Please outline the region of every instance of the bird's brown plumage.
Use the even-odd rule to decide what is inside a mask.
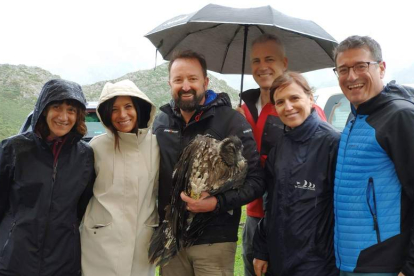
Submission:
[[[186,203],[181,200],[180,195],[182,191],[193,198],[198,199],[203,191],[207,192],[212,196],[226,191],[230,189],[235,189],[242,185],[247,172],[247,163],[242,154],[243,147],[239,138],[235,136],[228,137],[221,141],[215,139],[207,135],[197,135],[182,152],[180,158],[175,167],[173,174],[173,188],[171,198],[171,203],[166,208],[166,217],[162,224],[154,233],[150,243],[149,256],[150,262],[161,266],[167,263],[177,252],[182,247],[187,247],[192,245],[202,233],[207,224],[216,214],[213,212],[193,214],[187,211],[186,207]]]

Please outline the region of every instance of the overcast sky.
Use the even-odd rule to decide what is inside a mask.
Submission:
[[[57,0],[0,0],[0,64],[22,64],[40,67],[64,78],[84,84],[115,78],[136,70],[153,68],[155,63],[155,48],[144,35],[168,19],[181,14],[191,13],[210,3],[239,8],[245,8],[269,5],[286,15],[314,21],[334,37],[338,42],[351,35],[370,35],[382,45],[384,59],[387,63],[387,75],[389,79],[395,71],[402,70],[414,63],[413,44],[414,37],[413,32],[414,23],[412,15],[413,8],[411,1],[395,0],[391,1],[369,0],[312,1],[308,0],[298,1],[280,1],[202,0],[192,1],[176,0],[171,1],[137,0],[96,1],[82,0],[63,1]],[[220,75],[235,88],[239,88],[240,76]],[[315,85],[321,82],[316,74],[307,74],[308,80]],[[251,78],[246,78],[245,87],[255,86]],[[160,64],[164,61],[160,57],[156,63]],[[333,79],[333,73],[325,74]]]

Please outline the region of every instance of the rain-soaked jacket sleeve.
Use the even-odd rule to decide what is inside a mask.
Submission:
[[[275,176],[274,174],[275,151],[276,151],[274,147],[270,152],[266,160],[265,165],[265,175],[267,191],[267,200],[265,208],[265,218],[261,219],[256,229],[253,240],[253,254],[254,258],[265,261],[269,260],[268,246],[267,235],[267,223],[270,218],[271,220],[271,215],[273,196],[273,188]]]
[[[260,165],[260,156],[257,150],[256,142],[253,137],[251,126],[242,115],[235,111],[234,117],[232,122],[228,126],[230,134],[238,136],[242,142],[243,146],[243,155],[248,163],[248,171],[243,185],[237,189],[232,189],[220,194],[216,195],[220,207],[219,212],[223,212],[238,208],[260,197],[264,194],[265,190],[264,174],[263,169]]]
[[[378,141],[390,157],[394,164],[398,178],[402,185],[402,204],[403,208],[411,208],[411,210],[401,210],[407,214],[414,214],[414,141],[414,109],[411,103],[406,105],[402,106],[387,119],[387,123],[389,127],[377,135]],[[414,231],[411,231],[411,239],[409,245],[408,255],[402,269],[403,275],[414,275]],[[414,217],[410,216],[411,222],[411,230],[414,225]]]
[[[93,196],[93,188],[96,176],[94,168],[94,156],[92,148],[88,148],[88,160],[86,164],[86,168],[85,168],[88,172],[88,182],[86,187],[79,200],[78,205],[78,217],[79,221],[81,221],[86,211],[86,209],[89,203],[90,198]]]
[[[269,257],[267,240],[266,231],[266,223],[265,218],[262,218],[258,224],[255,231],[253,239],[253,258],[265,261],[269,261]]]
[[[0,145],[0,222],[1,222],[8,207],[9,203],[9,195],[11,186],[13,179],[13,173],[14,167],[12,162],[14,159],[11,153],[10,147],[7,142],[9,140],[3,140]]]

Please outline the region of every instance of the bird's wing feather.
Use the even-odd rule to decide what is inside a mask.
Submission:
[[[166,216],[162,226],[162,230],[157,230],[151,241],[150,252],[150,260],[156,260],[154,262],[162,265],[168,262],[178,251],[182,247],[187,247],[193,245],[202,234],[206,227],[217,214],[216,212],[212,212],[193,214],[188,211],[186,203],[182,201],[180,195],[183,191],[189,196],[198,196],[203,191],[209,192],[211,196],[224,192],[230,189],[236,188],[243,184],[247,169],[247,163],[241,155],[241,148],[239,147],[232,151],[222,151],[223,147],[220,141],[208,136],[197,135],[187,146],[181,154],[179,160],[175,166],[172,181],[171,203],[167,208]],[[222,155],[229,161],[240,161],[239,163],[235,162],[223,162]],[[231,138],[230,144],[237,138]],[[229,139],[226,139],[226,143],[229,144]],[[239,155],[235,155],[232,153],[238,153]],[[242,143],[239,139],[238,144]]]

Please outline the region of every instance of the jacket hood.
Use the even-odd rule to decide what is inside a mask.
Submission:
[[[109,82],[105,84],[105,85],[100,96],[96,110],[99,118],[102,123],[101,115],[99,112],[99,108],[102,103],[112,98],[119,96],[126,96],[135,97],[140,99],[139,104],[139,108],[138,115],[140,123],[140,128],[150,128],[154,120],[156,112],[156,108],[155,106],[145,93],[140,90],[132,81],[128,80],[124,80],[114,83]],[[140,121],[144,118],[145,121]]]
[[[409,101],[414,103],[414,89],[409,87],[396,84],[395,81],[391,81],[391,82],[387,84],[379,94],[365,102],[359,105],[357,111],[351,103],[351,110],[354,114],[367,115],[371,114],[377,110],[382,108],[390,102],[396,100],[404,100]]]
[[[77,83],[61,79],[54,79],[45,83],[40,93],[34,109],[31,124],[33,131],[43,111],[49,103],[56,101],[69,100],[76,100],[81,104],[84,109],[86,109],[86,100],[83,93],[81,86]]]

